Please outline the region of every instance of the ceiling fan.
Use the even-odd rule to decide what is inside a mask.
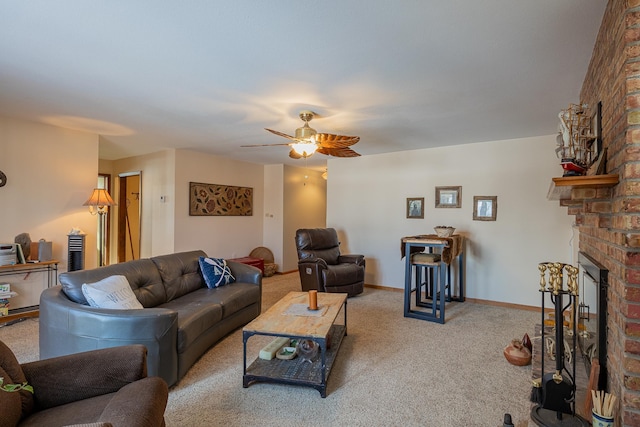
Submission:
[[[273,144],[244,145],[241,147],[282,146],[287,145],[292,148],[288,155],[295,159],[310,157],[314,152],[337,157],[356,157],[361,155],[348,147],[357,143],[361,138],[357,136],[347,136],[323,133],[319,133],[308,125],[316,113],[308,110],[304,110],[299,113],[299,118],[305,122],[303,126],[296,129],[294,137],[271,129],[264,129],[272,133],[286,138],[292,141],[288,143]]]

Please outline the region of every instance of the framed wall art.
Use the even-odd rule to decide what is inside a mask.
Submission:
[[[474,201],[473,220],[486,221],[496,221],[497,215],[497,196],[474,196]]]
[[[214,184],[189,182],[189,216],[253,216],[252,207],[253,189],[250,187],[242,187]]]
[[[406,218],[424,218],[424,198],[407,198],[406,207]]]
[[[435,187],[435,208],[461,208],[461,194],[462,186],[445,186],[443,187]]]

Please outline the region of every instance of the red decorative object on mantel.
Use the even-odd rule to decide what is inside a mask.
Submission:
[[[531,364],[531,351],[527,347],[523,345],[522,341],[518,339],[513,339],[511,344],[506,347],[503,352],[506,359],[512,364],[518,366],[525,366]]]

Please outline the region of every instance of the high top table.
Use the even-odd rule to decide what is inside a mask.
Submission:
[[[464,263],[464,237],[460,235],[454,235],[450,237],[442,237],[433,234],[409,236],[401,238],[401,254],[405,259],[404,315],[403,316],[441,323],[445,322],[445,286],[441,286],[439,300],[440,316],[421,310],[418,307],[411,309],[411,292],[412,272],[411,253],[423,252],[426,248],[430,253],[435,251],[441,253],[440,274],[436,279],[442,285],[446,283],[453,292],[453,284],[451,280],[451,266],[457,258],[458,295],[451,295],[451,300],[465,302]],[[420,285],[415,291],[420,293]],[[438,294],[430,296],[437,299]]]

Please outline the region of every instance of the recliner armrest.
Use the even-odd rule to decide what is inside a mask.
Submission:
[[[353,263],[355,264],[364,266],[365,264],[365,259],[364,255],[356,254],[347,254],[345,255],[340,255],[338,258],[338,263]]]
[[[327,264],[325,260],[321,258],[314,257],[311,257],[300,260],[299,260],[298,264],[299,266],[303,265],[318,266],[317,268],[327,268]]]
[[[327,264],[325,260],[316,257],[304,258],[306,259],[299,260],[298,265],[301,282],[302,291],[315,290],[323,292],[325,291],[323,286],[324,282],[322,278],[322,273],[328,269]]]
[[[101,395],[115,392],[124,386],[147,376],[146,357],[147,351],[144,345],[128,345],[84,352],[26,363],[21,366],[29,384],[33,386],[36,405],[40,409],[48,408]]]

